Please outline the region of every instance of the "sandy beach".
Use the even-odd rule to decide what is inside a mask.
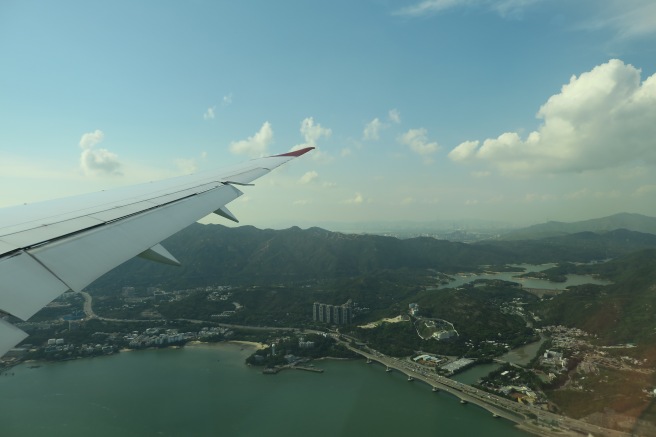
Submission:
[[[258,342],[246,341],[239,340],[235,340],[233,341],[229,341],[229,343],[234,344],[236,344],[249,347],[258,350],[264,349],[268,346],[266,345]]]

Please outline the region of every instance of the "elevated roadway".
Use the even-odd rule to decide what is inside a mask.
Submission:
[[[629,437],[627,433],[600,427],[585,422],[549,412],[537,407],[520,403],[483,391],[471,386],[439,375],[419,365],[405,360],[387,356],[377,351],[368,348],[364,350],[356,348],[346,342],[338,340],[350,350],[364,357],[370,362],[377,362],[389,369],[394,369],[404,374],[410,379],[421,381],[437,389],[450,393],[466,403],[474,404],[488,411],[493,415],[507,419],[519,424],[522,428],[535,434],[549,436],[579,436],[584,435],[614,437]]]

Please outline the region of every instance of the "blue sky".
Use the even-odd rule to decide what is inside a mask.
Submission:
[[[76,194],[213,168],[309,145],[318,149],[263,178],[230,207],[243,223],[263,227],[327,225],[331,222],[416,221],[479,219],[528,224],[552,220],[575,221],[627,211],[656,216],[656,3],[650,0],[481,0],[248,1],[111,1],[7,1],[0,3],[0,206]]]

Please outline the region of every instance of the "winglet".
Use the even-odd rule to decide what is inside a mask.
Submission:
[[[305,148],[285,153],[284,154],[274,155],[271,157],[283,157],[287,156],[292,157],[298,157],[314,149],[314,147],[307,147]]]
[[[239,223],[239,221],[228,209],[225,205],[221,207],[214,211],[214,213],[237,223]]]
[[[157,262],[177,266],[181,266],[180,262],[167,250],[160,244],[156,244],[156,245],[142,252],[138,256],[142,258]]]

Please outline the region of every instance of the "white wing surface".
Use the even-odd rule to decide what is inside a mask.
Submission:
[[[235,185],[246,185],[286,162],[307,152],[313,148],[252,160],[237,166],[102,192],[31,204],[0,208],[0,316],[4,313],[26,320],[66,290],[80,291],[97,278],[136,255],[162,262],[177,264],[177,260],[158,243],[164,239],[213,212],[237,222],[225,205],[243,194]],[[28,334],[0,318],[0,356],[25,338]]]

